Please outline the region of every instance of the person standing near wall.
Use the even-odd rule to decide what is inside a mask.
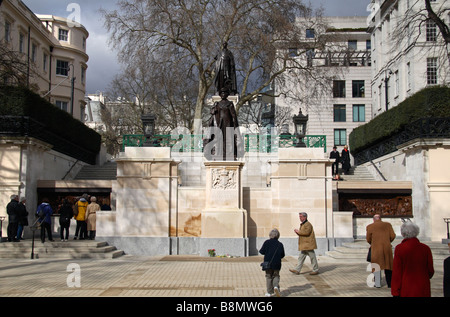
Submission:
[[[17,195],[11,195],[10,198],[11,200],[8,204],[6,208],[8,216],[7,236],[8,242],[18,242],[20,241],[17,237],[18,226],[19,222],[19,206],[18,208],[19,200],[19,196]]]
[[[96,197],[92,196],[90,200],[91,200],[91,202],[88,206],[86,210],[86,221],[87,225],[88,237],[86,237],[90,240],[95,240],[96,228],[96,212],[100,210],[100,205],[95,202],[97,201]]]
[[[87,205],[88,207],[88,196],[87,194],[83,194],[81,198],[75,203],[74,208],[74,216],[77,224],[74,239],[75,241],[78,237],[78,234],[80,234],[80,240],[83,240],[87,238],[87,225],[85,220]]]

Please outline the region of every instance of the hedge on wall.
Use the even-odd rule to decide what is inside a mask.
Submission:
[[[78,120],[74,119],[70,114],[58,108],[46,100],[42,98],[37,94],[23,87],[0,86],[0,115],[17,116],[28,116],[43,124],[47,129],[68,141],[78,145],[91,152],[98,153],[101,145],[101,136],[96,132]]]
[[[423,118],[442,117],[450,117],[450,88],[443,86],[436,86],[434,87],[426,88],[418,92],[405,100],[397,106],[379,115],[369,122],[353,130],[349,137],[349,143],[352,153],[357,153],[373,145],[382,140],[402,131],[407,124]]]

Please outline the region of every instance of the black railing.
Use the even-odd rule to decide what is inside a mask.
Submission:
[[[359,165],[365,163],[396,151],[399,145],[400,145],[415,139],[446,138],[450,138],[450,117],[445,118],[423,118],[413,122],[404,127],[402,131],[366,149],[353,154],[355,161],[355,165]]]
[[[90,164],[95,164],[96,162],[97,153],[90,151],[79,145],[69,141],[56,134],[51,131],[43,124],[27,116],[0,116],[0,136],[21,137],[32,137],[47,143],[53,146],[53,150]],[[76,130],[71,132],[76,133]]]

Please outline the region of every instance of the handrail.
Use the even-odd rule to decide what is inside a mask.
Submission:
[[[267,134],[243,134],[245,152],[251,152],[270,153],[277,152],[278,148],[288,148],[295,147],[298,138],[294,135],[275,135],[275,136]],[[174,150],[181,152],[202,152],[204,136],[200,135],[179,135],[178,139],[170,135],[156,135],[152,138],[153,144],[158,147],[170,147]],[[308,148],[323,148],[326,154],[326,135],[308,135],[303,138],[304,142]],[[144,135],[141,134],[137,135],[123,135],[122,150],[123,152],[126,147],[143,147],[146,140]]]

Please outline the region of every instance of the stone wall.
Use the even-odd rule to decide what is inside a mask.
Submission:
[[[97,237],[110,241],[126,252],[136,252],[140,254],[192,254],[207,255],[207,250],[214,248],[217,254],[228,254],[241,256],[256,255],[263,242],[267,239],[271,229],[278,228],[287,254],[297,255],[298,236],[293,232],[299,225],[298,212],[307,212],[314,227],[318,243],[318,254],[324,254],[338,239],[345,240],[352,239],[351,230],[337,228],[350,222],[348,214],[332,215],[332,193],[331,166],[322,149],[293,148],[289,149],[279,149],[278,153],[236,162],[209,162],[202,160],[203,167],[199,166],[199,161],[195,156],[181,160],[179,156],[173,158],[168,148],[126,148],[117,161],[118,165],[117,183],[113,187],[116,204],[116,212],[101,212],[98,216]],[[237,187],[226,185],[234,177]],[[195,173],[189,172],[187,161],[192,164]],[[184,186],[188,181],[200,186]],[[258,184],[261,186],[244,186],[244,184]],[[183,181],[183,173],[190,176]]]

